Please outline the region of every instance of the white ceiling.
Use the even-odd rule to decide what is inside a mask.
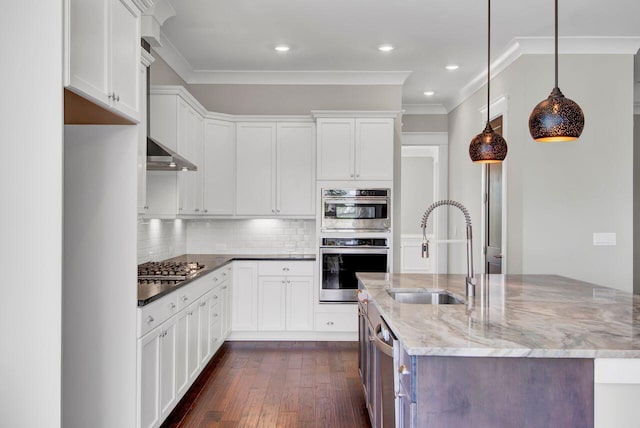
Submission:
[[[386,0],[169,0],[176,13],[163,24],[162,30],[165,41],[161,54],[189,82],[246,83],[267,82],[269,75],[290,83],[305,82],[319,83],[318,77],[327,73],[308,73],[321,71],[340,77],[362,78],[362,73],[338,73],[366,71],[374,82],[378,72],[408,72],[403,91],[403,104],[440,104],[449,109],[456,105],[464,95],[482,84],[482,74],[486,72],[487,2],[475,0]],[[560,0],[560,52],[584,52],[594,45],[594,38],[608,38],[595,43],[597,52],[637,50],[640,45],[640,0]],[[553,0],[493,0],[492,5],[492,61],[525,48],[532,52],[550,52],[553,46]],[[378,52],[377,45],[390,43],[397,48],[389,53]],[[288,44],[292,49],[286,53],[276,53],[273,48],[278,44]],[[443,69],[450,62],[461,67],[454,72]],[[386,73],[382,77],[404,78],[404,73]],[[437,94],[428,98],[423,95],[424,90],[434,90]]]

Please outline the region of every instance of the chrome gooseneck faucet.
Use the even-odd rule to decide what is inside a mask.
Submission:
[[[427,220],[432,211],[437,207],[446,205],[453,206],[461,210],[465,218],[466,224],[467,258],[466,296],[471,297],[475,296],[475,287],[476,281],[474,276],[472,246],[472,230],[471,219],[468,211],[461,203],[451,200],[443,200],[435,202],[428,207],[422,217],[421,226],[423,234],[422,251],[422,258],[429,258],[429,242],[426,236]]]

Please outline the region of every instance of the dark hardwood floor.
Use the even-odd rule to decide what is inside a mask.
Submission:
[[[357,342],[225,342],[177,407],[164,423],[161,428],[224,427],[274,427],[329,428],[370,427],[367,411],[358,372]]]

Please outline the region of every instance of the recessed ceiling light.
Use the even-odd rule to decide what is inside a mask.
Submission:
[[[378,50],[384,52],[389,52],[395,49],[395,47],[389,44],[383,44],[379,46],[378,45]]]
[[[275,48],[276,51],[281,52],[288,52],[290,49],[291,48],[287,45],[277,45]]]
[[[455,64],[450,64],[445,67],[446,69],[451,71],[456,70],[460,67],[459,66]]]
[[[426,96],[432,96],[436,93],[433,91],[425,91],[424,94]]]

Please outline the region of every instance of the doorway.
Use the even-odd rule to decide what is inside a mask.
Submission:
[[[485,258],[485,273],[494,274],[499,274],[503,273],[502,262],[502,210],[503,212],[502,177],[503,173],[502,163],[485,164],[485,187],[486,191],[484,200],[485,222],[484,226]],[[503,136],[503,117],[499,116],[490,122],[492,127],[497,134]]]

